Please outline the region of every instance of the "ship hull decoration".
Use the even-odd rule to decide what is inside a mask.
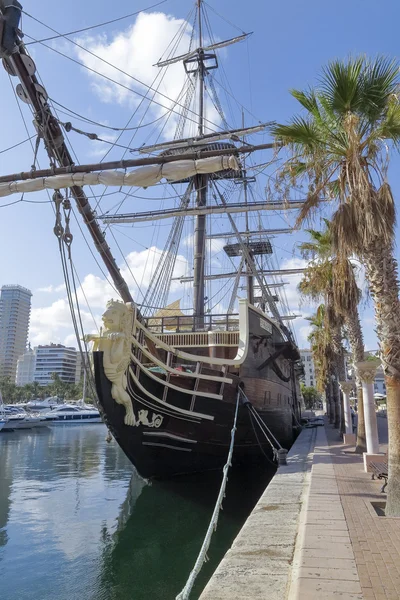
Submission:
[[[139,321],[134,306],[111,300],[103,317],[105,329],[100,336],[87,336],[94,343],[93,354],[96,385],[101,410],[110,430],[124,452],[143,477],[158,479],[221,468],[226,461],[239,386],[243,389],[251,404],[282,446],[288,448],[292,444],[300,414],[300,402],[294,364],[298,357],[297,350],[272,320],[242,299],[239,309],[239,331],[219,331],[172,334],[153,334]],[[233,463],[243,465],[272,457],[271,447],[250,415],[247,405],[242,404],[239,410]],[[156,356],[150,352],[146,344],[147,339],[157,346]],[[166,338],[185,347],[185,351],[165,343]]]

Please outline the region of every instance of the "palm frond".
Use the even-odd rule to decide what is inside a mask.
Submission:
[[[323,70],[323,75],[320,80],[320,87],[327,105],[339,116],[343,118],[350,112],[357,112],[361,104],[362,100],[363,85],[361,76],[365,63],[365,57],[359,57],[357,58],[350,58],[346,61],[336,60],[331,62]]]
[[[358,110],[368,118],[371,123],[376,123],[385,111],[392,95],[394,95],[399,81],[399,66],[398,61],[384,57],[377,57],[374,61],[370,62],[364,61],[364,65],[362,81],[362,100]]]
[[[325,200],[320,194],[314,192],[310,192],[307,197],[306,201],[302,205],[295,223],[295,227],[301,226],[305,220],[309,218],[314,212],[319,205]]]
[[[398,146],[400,142],[400,105],[397,98],[393,97],[388,104],[385,118],[381,122],[371,136],[371,140],[375,138],[380,139],[385,139],[393,141]]]
[[[327,184],[327,191],[329,195],[330,195],[332,199],[340,198],[341,196],[341,187],[339,179],[335,179]]]
[[[333,262],[332,267],[332,286],[334,303],[338,311],[344,317],[357,311],[357,308],[361,298],[361,292],[357,285],[354,268],[350,261],[346,258],[336,257]]]
[[[359,236],[358,225],[359,218],[357,214],[357,207],[351,203],[344,203],[339,206],[332,219],[331,228],[333,249],[337,255],[345,257],[350,256],[355,247],[359,245],[358,234]]]
[[[312,120],[299,116],[295,116],[290,124],[284,125],[277,124],[270,127],[270,132],[282,144],[304,145],[311,149],[317,147],[320,142],[317,128]]]
[[[302,106],[310,113],[312,113],[315,118],[319,117],[320,113],[319,110],[318,103],[315,91],[311,88],[305,91],[293,89],[290,90],[290,94],[299,101]]]

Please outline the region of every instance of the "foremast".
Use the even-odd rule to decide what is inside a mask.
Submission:
[[[194,271],[193,294],[193,307],[196,329],[202,329],[204,326],[205,302],[205,246],[206,224],[206,215],[199,215],[195,217],[194,240]],[[199,46],[197,50],[197,68],[199,83],[199,102],[198,137],[204,136],[204,83],[205,67],[202,34],[202,12],[201,8],[202,0],[197,0],[199,36]],[[207,195],[208,179],[207,175],[197,175],[194,182],[196,193],[196,204],[198,208],[207,206]]]

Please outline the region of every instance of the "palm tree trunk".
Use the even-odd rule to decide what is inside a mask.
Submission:
[[[333,382],[333,394],[334,398],[335,416],[334,425],[335,429],[340,429],[341,416],[340,403],[340,390],[337,377],[336,376]]]
[[[334,424],[335,420],[335,406],[334,402],[333,389],[332,381],[331,378],[328,384],[329,396],[329,422],[330,424]]]
[[[341,334],[339,334],[339,349],[336,358],[336,382],[335,380],[336,393],[337,409],[335,421],[335,428],[339,430],[339,434],[342,435],[342,421],[344,421],[343,401],[342,394],[340,389],[339,382],[345,380],[344,352],[341,342]]]
[[[346,431],[345,425],[345,421],[344,402],[344,398],[343,393],[340,389],[340,393],[341,405],[340,404],[341,412],[340,430],[340,434],[342,438]]]
[[[400,310],[397,262],[393,257],[393,249],[391,245],[382,246],[382,242],[378,242],[369,246],[364,253],[366,268],[366,273],[374,303],[378,337],[380,344],[381,359],[387,382],[387,399],[389,442],[388,452],[389,462],[389,470],[386,515],[400,517]]]
[[[326,410],[328,418],[330,423],[334,423],[333,410],[332,391],[331,384],[327,383],[325,388],[326,398]]]
[[[388,450],[389,468],[389,472],[387,493],[386,516],[400,516],[400,462],[399,458],[400,440],[400,383],[396,378],[386,377],[387,397],[387,409],[389,432],[389,445]]]
[[[364,346],[362,330],[358,310],[358,309],[353,312],[346,315],[345,320],[345,324],[352,353],[353,365],[364,360]],[[357,377],[356,381],[357,391],[357,438],[355,452],[360,453],[366,452],[366,438],[364,412],[362,388],[361,383]]]

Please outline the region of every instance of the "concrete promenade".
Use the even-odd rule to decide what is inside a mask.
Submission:
[[[201,596],[201,600],[224,600],[236,598],[247,600],[370,600],[400,600],[400,520],[378,516],[372,504],[384,502],[387,495],[380,493],[382,482],[374,480],[364,471],[362,457],[354,453],[354,448],[343,445],[336,430],[325,421],[325,427],[304,430],[291,450],[289,466],[280,468]],[[385,417],[378,417],[381,451],[386,451],[387,437],[387,421]]]

